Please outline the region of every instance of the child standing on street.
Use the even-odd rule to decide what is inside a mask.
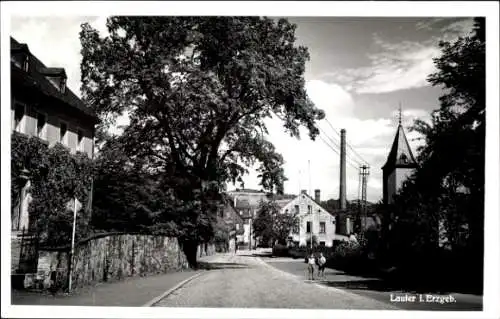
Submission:
[[[314,274],[315,258],[313,253],[312,252],[308,259],[308,263],[309,277],[310,280],[314,280]]]

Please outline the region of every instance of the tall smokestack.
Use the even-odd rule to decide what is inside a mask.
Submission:
[[[346,133],[345,129],[341,129],[341,143],[340,166],[340,188],[339,193],[340,209],[345,211],[346,207],[346,137]]]

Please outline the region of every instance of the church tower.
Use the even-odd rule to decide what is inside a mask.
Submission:
[[[382,168],[383,172],[383,200],[385,204],[391,204],[393,201],[393,197],[399,190],[403,183],[413,172],[416,167],[417,169],[417,163],[414,157],[405,134],[401,121],[401,108],[400,106],[399,115],[399,123],[395,137],[389,154],[386,163]]]

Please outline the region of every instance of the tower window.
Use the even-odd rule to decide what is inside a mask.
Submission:
[[[404,164],[408,163],[408,159],[406,155],[407,154],[401,154],[400,158],[401,162],[406,163]]]

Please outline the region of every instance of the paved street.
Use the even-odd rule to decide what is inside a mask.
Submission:
[[[457,301],[453,303],[417,302],[403,302],[399,303],[391,302],[391,294],[396,295],[405,294],[402,290],[389,286],[381,280],[374,278],[368,278],[348,275],[341,271],[326,268],[325,271],[325,277],[317,281],[326,287],[332,287],[342,289],[358,295],[392,305],[404,310],[429,310],[456,311],[460,310],[471,311],[482,311],[482,299],[480,296],[457,294],[450,293]],[[303,259],[281,258],[276,258],[262,257],[263,261],[276,268],[294,275],[298,278],[305,278],[306,274],[306,265]]]
[[[218,255],[209,260],[208,267],[212,269],[174,292],[159,302],[154,306],[173,307],[195,307],[282,308],[316,309],[398,309],[392,305],[369,298],[334,288],[323,287],[314,283],[309,283],[298,277],[288,274],[269,266],[258,257],[253,257],[249,252],[241,251],[238,255],[230,254]]]

